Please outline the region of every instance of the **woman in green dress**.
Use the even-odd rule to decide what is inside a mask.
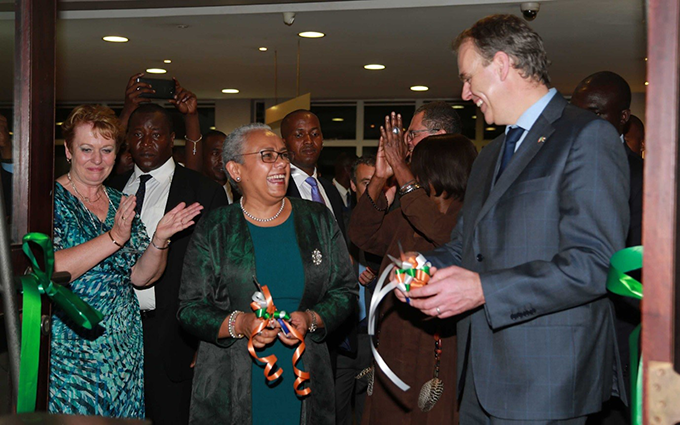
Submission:
[[[335,423],[333,380],[329,353],[323,339],[348,316],[357,299],[357,285],[344,240],[332,214],[322,204],[285,197],[290,171],[288,153],[282,140],[266,125],[252,124],[236,129],[224,142],[223,159],[232,184],[243,194],[241,203],[215,210],[197,226],[186,254],[180,294],[179,320],[186,329],[201,339],[194,375],[190,423],[257,424],[265,423],[331,425]],[[285,332],[278,323],[254,336],[253,343],[259,358],[274,354],[278,357],[277,366],[285,370],[280,378],[270,384],[264,379],[263,366],[252,358],[248,350],[248,338],[260,322],[250,307],[252,294],[257,290],[254,279],[268,287],[277,309],[289,312],[291,318],[289,323],[305,341],[306,350],[296,366],[311,374],[305,386],[312,390],[309,396],[296,396],[293,386],[292,354],[299,341]]]
[[[150,285],[160,277],[166,266],[168,240],[174,234],[191,226],[202,208],[198,203],[187,207],[183,203],[167,213],[160,221],[155,232],[150,238],[135,212],[135,196],[125,197],[119,191],[104,186],[103,182],[111,172],[115,162],[120,130],[118,119],[111,109],[98,105],[83,105],[75,108],[62,126],[65,140],[66,157],[71,166],[69,172],[56,180],[54,222],[55,270],[71,273],[70,289],[83,300],[104,314],[104,320],[92,332],[79,327],[56,310],[52,328],[49,394],[49,412],[56,413],[144,418],[144,403],[142,328],[138,302],[132,287]]]

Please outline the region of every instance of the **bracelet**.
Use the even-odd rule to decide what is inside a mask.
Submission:
[[[154,239],[156,235],[156,233],[155,231],[151,239],[151,245],[155,248],[159,250],[165,250],[169,248],[171,240],[169,239],[167,239],[167,243],[164,247],[160,247],[158,246],[154,243]]]
[[[378,207],[376,203],[374,202],[369,193],[367,189],[365,192],[365,193],[372,205],[377,211],[382,212],[384,212],[388,209],[386,208],[382,208]]]
[[[113,243],[114,244],[120,248],[124,247],[123,246],[115,240],[111,233],[111,231],[108,231],[107,233]]]
[[[235,310],[229,315],[228,320],[228,331],[231,338],[236,339],[240,339],[244,337],[245,335],[241,333],[237,335],[235,332],[235,323],[237,316],[241,314],[244,312],[237,310]]]
[[[311,315],[312,321],[311,325],[309,326],[308,331],[309,333],[313,333],[318,329],[317,324],[317,318],[316,314],[313,310],[307,309],[308,310],[304,310]]]
[[[413,184],[416,183],[416,180],[410,180],[399,188],[399,192],[400,192],[406,189],[408,186]]]
[[[408,184],[406,188],[404,189],[400,189],[399,194],[401,196],[403,196],[416,190],[422,188],[419,184],[415,183],[416,184]]]
[[[189,139],[185,134],[184,140],[185,138],[185,141],[193,143],[193,155],[196,155],[196,147],[197,143],[201,141],[203,137],[201,134],[197,140],[193,140]]]

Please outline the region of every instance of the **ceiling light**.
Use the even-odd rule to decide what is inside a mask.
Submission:
[[[239,93],[239,91],[238,89],[230,88],[221,89],[222,93],[229,94],[234,94]]]
[[[321,38],[325,36],[325,34],[320,32],[312,31],[304,31],[306,32],[301,32],[297,35],[304,38]]]
[[[646,80],[644,84],[646,85],[644,86],[646,86],[650,85],[649,84],[648,80],[647,82]]]
[[[172,62],[172,60],[168,59],[163,60],[163,62],[167,64],[173,63]]]
[[[375,126],[376,125],[372,124],[371,123],[370,128],[375,128]]]
[[[648,58],[646,57],[643,59],[646,61],[648,61]]]
[[[216,130],[216,127],[214,126],[210,126],[209,129],[212,130]]]
[[[486,126],[485,131],[495,131],[496,129],[496,127],[487,127]]]
[[[474,115],[470,118],[475,119],[477,119],[477,117],[478,116]]]
[[[55,126],[59,126],[63,125],[63,122],[56,122],[55,124],[57,125]]]
[[[167,70],[160,68],[150,68],[145,70],[145,72],[153,74],[163,74],[167,73]]]
[[[269,49],[266,47],[259,47],[259,49],[258,50],[262,52],[265,52]]]
[[[412,86],[411,85],[410,90],[420,92],[428,91],[429,89],[430,88],[426,86],[416,85],[417,86]]]
[[[368,65],[364,65],[364,68],[368,70],[381,70],[385,69],[385,65],[379,64],[366,64]]]
[[[10,130],[8,134],[11,136],[13,135],[13,132],[11,131]]]
[[[452,108],[455,109],[464,109],[464,106],[462,105],[453,105]]]
[[[335,122],[343,122],[344,120],[344,118],[343,118],[337,117],[339,118],[332,118],[332,121]]]
[[[125,43],[129,41],[129,39],[125,37],[119,36],[104,36],[103,39],[104,41],[116,43]]]

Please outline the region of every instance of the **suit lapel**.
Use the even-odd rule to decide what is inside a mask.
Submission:
[[[187,180],[185,175],[184,170],[181,165],[177,164],[174,172],[165,208],[165,214],[180,203],[180,202],[185,201]]]
[[[561,114],[567,102],[559,94],[555,94],[555,96],[531,128],[522,142],[519,148],[496,183],[492,184],[493,179],[496,173],[497,166],[492,169],[494,170],[490,175],[491,180],[487,182],[487,187],[491,186],[488,195],[475,219],[474,228],[499,200],[502,196],[512,185],[522,172],[537,154],[545,144],[550,142],[550,137],[555,130],[552,124]],[[499,149],[504,145],[501,142]]]

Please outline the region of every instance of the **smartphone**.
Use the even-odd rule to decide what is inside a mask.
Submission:
[[[155,93],[143,93],[139,96],[145,98],[158,99],[173,99],[175,94],[175,84],[174,80],[170,80],[149,78],[137,78],[137,82],[142,82],[151,85],[152,89],[155,90]]]

